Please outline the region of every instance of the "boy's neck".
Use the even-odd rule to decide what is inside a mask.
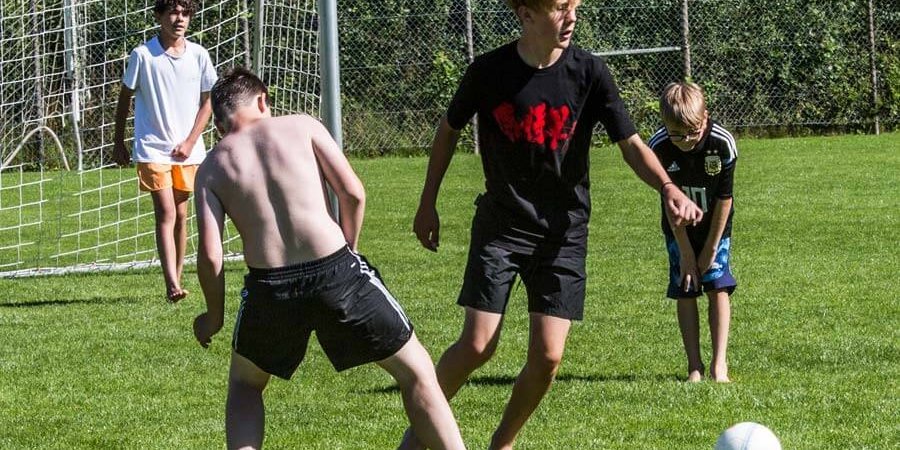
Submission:
[[[180,36],[173,36],[160,32],[158,35],[158,39],[162,48],[168,53],[181,54],[184,50],[186,46],[186,41],[184,37]]]
[[[265,117],[265,116],[253,113],[245,114],[238,112],[232,117],[231,128],[230,132],[235,133],[242,132],[251,127]]]
[[[563,53],[564,49],[559,47],[554,43],[549,44],[531,38],[524,33],[517,43],[517,50],[520,57],[527,65],[539,69],[545,68],[551,66],[560,58]]]

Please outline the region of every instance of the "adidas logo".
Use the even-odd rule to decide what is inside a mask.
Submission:
[[[680,170],[680,168],[677,163],[678,162],[673,161],[671,165],[667,168],[667,172],[676,172]]]

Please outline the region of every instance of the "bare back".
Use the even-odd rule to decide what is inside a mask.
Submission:
[[[341,228],[329,214],[324,186],[323,170],[317,156],[323,142],[333,142],[324,127],[312,117],[296,115],[261,119],[244,129],[229,135],[219,143],[201,166],[198,181],[210,194],[214,195],[238,230],[243,242],[244,256],[247,266],[258,268],[280,267],[320,258],[335,252],[348,242]]]

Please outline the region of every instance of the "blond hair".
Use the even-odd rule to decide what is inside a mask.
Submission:
[[[660,98],[660,109],[663,122],[669,124],[680,124],[692,129],[701,128],[706,116],[706,106],[703,89],[697,84],[690,82],[673,82],[666,86]]]

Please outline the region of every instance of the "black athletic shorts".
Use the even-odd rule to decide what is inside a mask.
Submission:
[[[586,280],[585,258],[586,243],[575,242],[571,245],[574,250],[555,252],[525,252],[512,249],[502,239],[496,237],[494,226],[486,216],[476,213],[473,223],[467,264],[462,288],[457,303],[482,311],[504,314],[518,274],[525,286],[528,298],[528,311],[571,320],[581,320],[583,316]]]
[[[232,346],[237,353],[247,358],[264,371],[288,380],[304,358],[311,332],[315,331],[320,344],[336,370],[340,371],[389,357],[403,347],[412,336],[413,328],[401,307],[384,285],[376,269],[361,256],[345,247],[335,253],[318,260],[276,269],[249,269],[235,326]]]

